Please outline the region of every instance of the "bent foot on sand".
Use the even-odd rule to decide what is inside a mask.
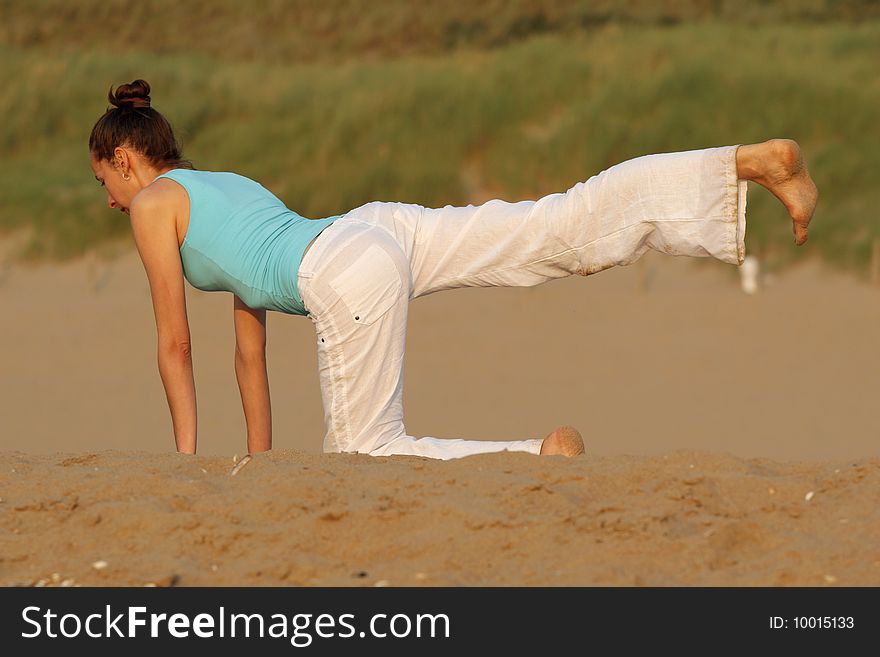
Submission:
[[[786,208],[792,219],[796,244],[800,247],[807,239],[808,226],[813,216],[818,199],[818,190],[807,169],[800,146],[795,141],[788,139],[772,139],[762,143],[741,146],[736,153],[737,174],[740,179],[753,181],[763,186],[776,196]]]
[[[542,444],[540,452],[541,455],[562,455],[570,457],[581,455],[585,453],[584,443],[580,433],[574,428],[570,426],[563,426],[556,429],[545,438]]]

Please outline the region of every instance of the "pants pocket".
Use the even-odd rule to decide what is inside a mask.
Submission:
[[[368,325],[373,323],[392,307],[397,300],[402,286],[400,274],[393,258],[386,250],[375,244],[371,244],[352,264],[328,282],[330,286],[344,302],[355,323]]]

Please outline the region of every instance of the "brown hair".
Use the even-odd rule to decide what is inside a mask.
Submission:
[[[150,106],[150,85],[141,78],[130,83],[118,86],[115,91],[110,87],[108,99],[112,106],[98,120],[92,130],[89,140],[89,151],[98,161],[111,160],[116,147],[125,146],[138,152],[155,167],[194,168],[191,162],[183,159],[180,146],[175,137],[171,125],[163,115]]]

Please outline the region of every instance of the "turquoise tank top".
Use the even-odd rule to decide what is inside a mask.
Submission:
[[[339,216],[314,220],[305,218],[287,208],[277,197],[257,182],[233,173],[175,169],[158,176],[176,181],[187,191],[190,204],[189,226],[180,253],[185,278],[196,288],[207,291],[228,291],[234,293],[249,307],[300,315],[307,315],[297,285],[297,274],[306,248],[312,240]]]

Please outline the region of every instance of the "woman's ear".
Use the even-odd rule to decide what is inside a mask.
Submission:
[[[120,147],[116,147],[114,150],[114,164],[117,169],[119,169],[123,176],[127,175],[131,167],[131,160],[128,151]]]

